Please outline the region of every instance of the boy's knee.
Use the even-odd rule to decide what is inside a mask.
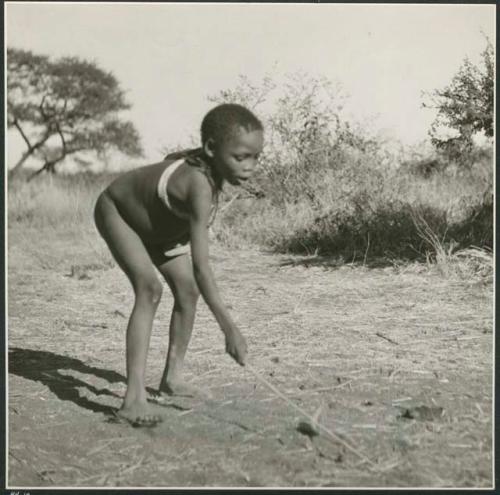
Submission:
[[[138,282],[135,288],[137,297],[141,297],[154,304],[158,304],[161,299],[163,291],[163,287],[161,283],[157,280],[144,280]]]
[[[177,290],[175,296],[175,303],[183,309],[188,309],[196,306],[198,300],[200,295],[199,289],[195,283],[192,284],[190,283]]]

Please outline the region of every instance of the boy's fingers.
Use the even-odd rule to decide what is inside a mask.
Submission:
[[[245,348],[241,354],[239,356],[238,363],[242,366],[246,365],[245,364],[247,351],[246,348]]]
[[[233,352],[229,351],[228,352],[230,355],[239,365],[244,366],[245,364],[245,356],[242,356],[236,351]]]
[[[239,347],[231,345],[229,342],[226,342],[226,351],[236,362],[242,366],[244,366],[247,352],[247,348],[246,343]]]

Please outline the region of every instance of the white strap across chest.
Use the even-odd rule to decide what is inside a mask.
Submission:
[[[168,209],[174,213],[178,217],[185,219],[189,218],[189,213],[185,212],[173,207],[169,201],[167,188],[169,179],[172,175],[177,169],[185,161],[183,157],[182,159],[178,160],[166,167],[161,176],[158,182],[157,189],[158,195]]]

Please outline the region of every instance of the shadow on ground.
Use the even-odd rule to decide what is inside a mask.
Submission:
[[[103,369],[88,365],[78,359],[53,353],[49,351],[26,349],[14,347],[9,349],[8,362],[8,373],[44,384],[61,400],[70,401],[81,407],[91,411],[108,415],[113,414],[115,408],[92,401],[80,395],[78,388],[84,387],[97,396],[107,395],[116,398],[122,398],[106,388],[100,389],[91,384],[69,375],[59,372],[63,370],[70,370],[86,374],[90,374],[106,380],[110,383],[126,382],[125,378],[115,371]]]

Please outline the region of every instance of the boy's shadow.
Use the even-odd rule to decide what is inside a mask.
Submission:
[[[48,351],[25,349],[15,347],[9,348],[8,365],[9,373],[31,380],[39,382],[47,386],[59,399],[73,402],[79,406],[95,412],[110,415],[115,412],[116,408],[92,401],[79,395],[78,387],[84,387],[97,396],[105,395],[121,399],[119,395],[105,388],[99,389],[92,385],[70,375],[60,373],[60,370],[70,370],[95,376],[106,380],[110,383],[126,383],[125,378],[117,372],[90,366],[75,358],[59,355]]]

